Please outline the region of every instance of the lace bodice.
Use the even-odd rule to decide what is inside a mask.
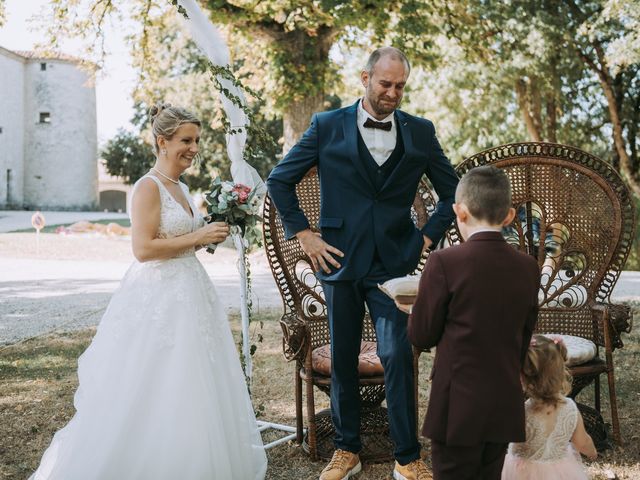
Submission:
[[[172,238],[190,233],[204,225],[204,220],[202,215],[195,206],[189,193],[188,188],[185,184],[179,183],[188,201],[194,215],[193,218],[171,194],[160,180],[152,175],[148,174],[141,178],[151,178],[158,185],[161,201],[160,223],[158,231],[157,238]],[[192,255],[196,252],[193,247],[175,256],[179,257]]]
[[[531,398],[525,403],[526,421],[526,441],[522,443],[512,443],[508,449],[511,454],[533,461],[555,461],[564,457],[567,453],[567,447],[574,432],[577,424],[578,410],[573,400],[565,398],[565,402],[557,405],[555,423],[550,425],[545,412],[534,410]]]

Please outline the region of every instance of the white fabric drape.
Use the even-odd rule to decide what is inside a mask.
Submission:
[[[267,191],[266,186],[255,169],[244,160],[243,153],[247,138],[246,128],[250,123],[244,111],[221,92],[220,98],[227,117],[233,129],[241,132],[226,135],[227,151],[231,164],[231,173],[234,182],[243,184],[256,190],[256,194],[263,199]],[[183,20],[193,39],[204,54],[215,65],[228,67],[230,59],[228,47],[220,34],[194,0],[179,0],[180,5],[185,9],[189,18]],[[242,325],[242,347],[245,366],[245,372],[250,384],[252,379],[252,360],[250,352],[249,333],[249,317],[248,304],[249,298],[248,279],[245,265],[246,249],[245,241],[239,235],[234,234],[234,243],[238,252],[238,268],[240,275],[241,286],[240,295],[240,306]],[[219,77],[220,83],[228,90],[230,94],[241,99],[242,103],[246,104],[245,98],[241,90],[227,79]]]
[[[243,110],[221,93],[220,98],[227,117],[233,129],[241,129],[240,133],[226,134],[227,151],[231,164],[231,174],[235,183],[241,183],[255,189],[262,198],[266,193],[266,186],[255,169],[244,160],[243,155],[247,137],[246,128],[249,124],[249,120]],[[223,38],[194,0],[179,0],[180,5],[186,10],[189,19],[184,19],[185,24],[195,42],[204,54],[214,65],[227,66],[230,61],[229,50]],[[227,79],[220,78],[220,82],[232,95],[236,96],[246,103],[243,92]]]

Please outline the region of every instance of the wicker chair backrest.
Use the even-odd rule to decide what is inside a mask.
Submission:
[[[485,151],[467,159],[456,168],[459,175],[481,165],[493,165],[504,170],[511,181],[513,206],[518,212],[512,224],[503,231],[505,237],[514,247],[535,257],[541,270],[539,331],[574,335],[590,339],[603,346],[602,332],[595,328],[590,306],[597,302],[606,303],[630,252],[634,229],[634,209],[630,192],[612,167],[603,161],[580,150],[563,145],[539,143],[521,143],[507,145]],[[455,225],[450,234],[451,242],[456,243],[462,239]]]

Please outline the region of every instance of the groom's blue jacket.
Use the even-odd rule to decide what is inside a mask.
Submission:
[[[454,219],[452,208],[458,178],[438,141],[433,123],[398,110],[394,114],[404,148],[404,154],[381,188],[377,190],[365,170],[365,163],[361,161],[358,145],[357,104],[332,111],[315,114],[308,129],[300,140],[272,171],[267,181],[268,191],[281,217],[287,238],[292,238],[298,232],[309,228],[309,222],[300,208],[295,187],[312,167],[317,166],[320,181],[321,201],[319,227],[323,240],[345,253],[344,258],[338,259],[342,266],[328,274],[318,271],[317,276],[324,281],[355,280],[366,276],[376,252],[391,277],[409,274],[417,265],[423,244],[423,234],[436,244]],[[421,231],[416,228],[409,214],[422,174],[427,174],[439,198],[436,210]]]

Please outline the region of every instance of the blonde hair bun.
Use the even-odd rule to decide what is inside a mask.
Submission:
[[[149,108],[149,114],[153,120],[166,108],[172,107],[170,103],[168,103],[159,102]]]

